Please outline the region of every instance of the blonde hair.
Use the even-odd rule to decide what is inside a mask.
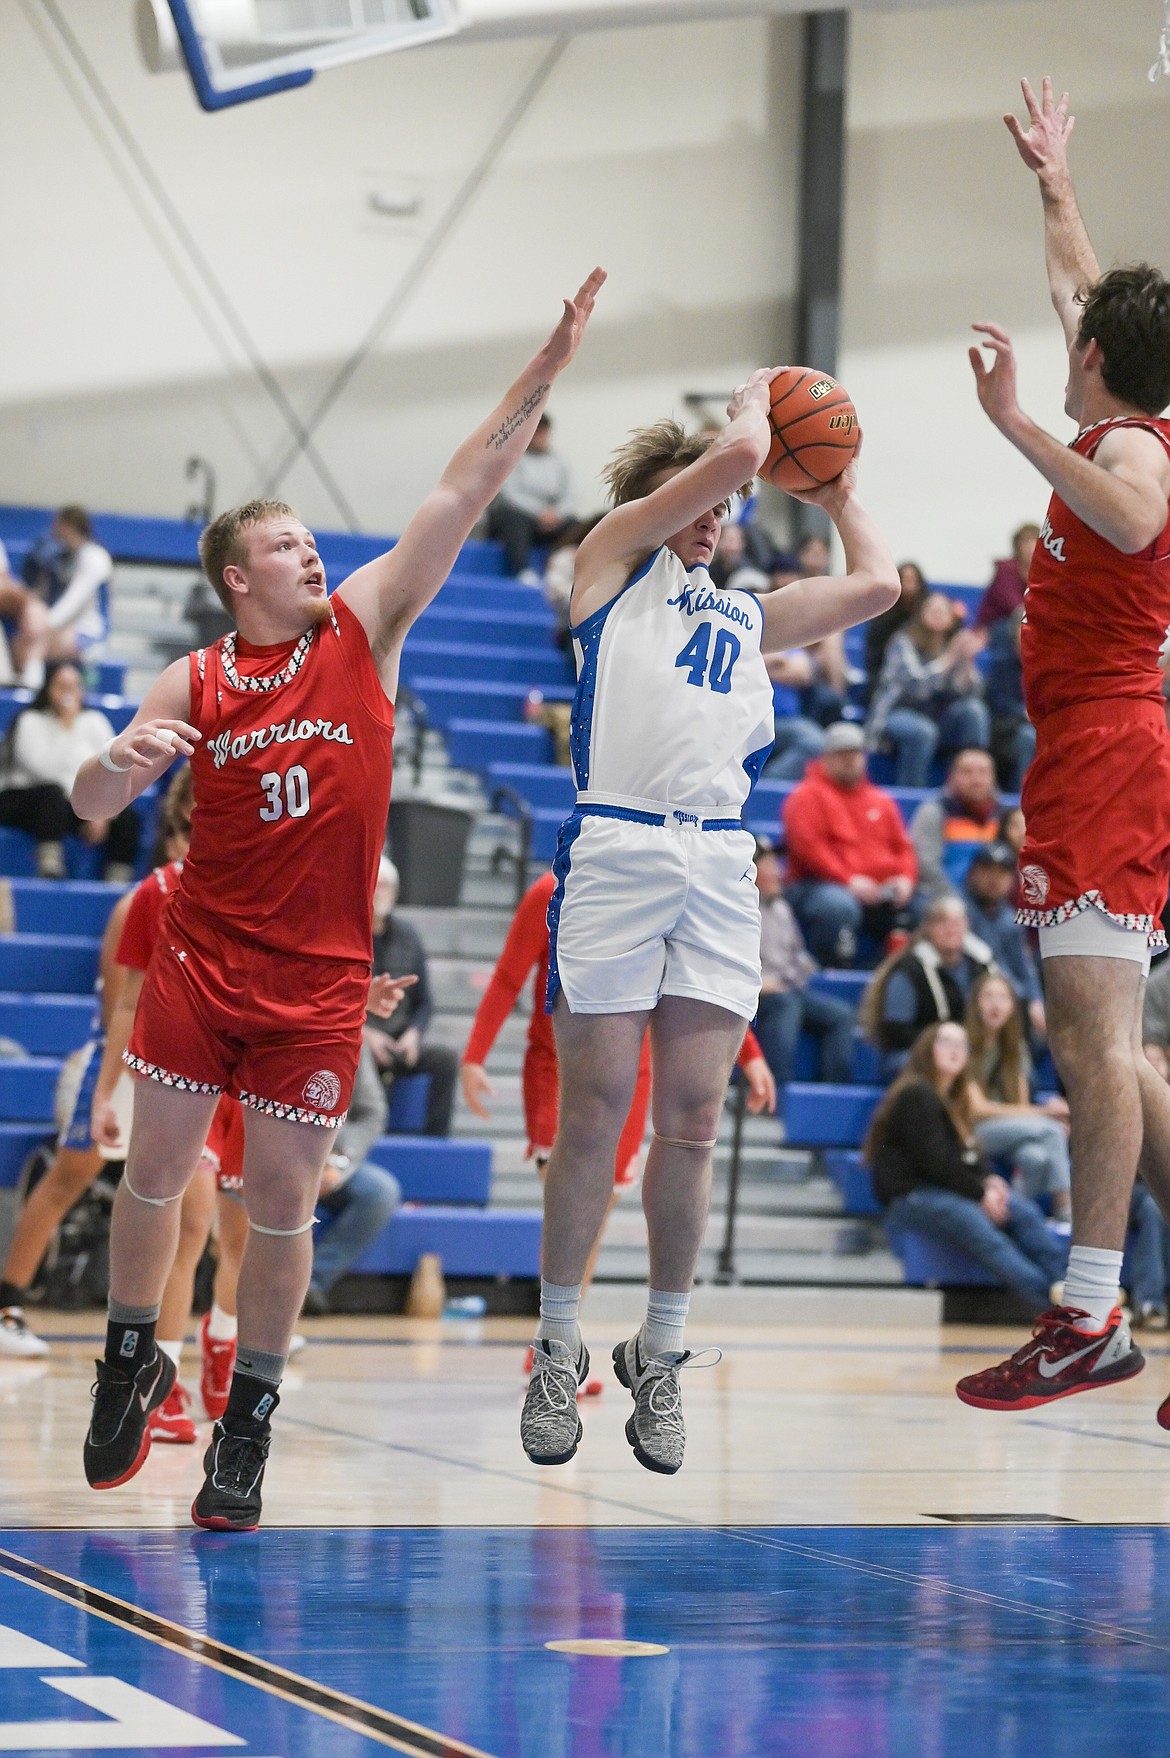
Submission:
[[[199,542],[199,554],[207,578],[225,610],[234,617],[235,607],[233,596],[224,581],[224,571],[228,565],[240,566],[246,559],[246,550],[242,540],[245,530],[278,518],[298,517],[288,504],[281,501],[258,499],[222,513],[204,529]]]
[[[966,1021],[970,1050],[970,1061],[981,1084],[983,1077],[982,1063],[988,1050],[998,1054],[1000,1083],[1005,1102],[1017,1104],[1026,1067],[1026,1053],[1020,1009],[1015,993],[1008,979],[1000,971],[992,969],[985,972],[971,987],[966,1013]],[[991,1030],[983,1018],[978,1004],[984,991],[993,982],[1002,985],[1012,1001],[1012,1012],[997,1033]]]
[[[665,418],[649,426],[632,431],[625,443],[614,453],[602,475],[614,507],[645,497],[653,491],[661,472],[672,469],[685,469],[699,460],[715,441],[718,435],[690,433],[678,422],[671,418]],[[750,493],[750,483],[739,492]]]
[[[861,1150],[863,1162],[870,1167],[883,1139],[888,1118],[898,1095],[908,1086],[918,1083],[927,1084],[937,1093],[964,1143],[970,1144],[973,1134],[973,1117],[970,1090],[970,1053],[964,1066],[944,1089],[940,1084],[940,1077],[934,1061],[934,1046],[939,1033],[946,1026],[956,1025],[956,1021],[940,1021],[924,1029],[915,1041],[905,1065],[882,1099],[872,1117]]]

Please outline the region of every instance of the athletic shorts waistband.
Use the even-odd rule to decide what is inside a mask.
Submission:
[[[693,809],[674,806],[667,802],[620,796],[601,796],[585,790],[578,794],[575,812],[581,816],[598,816],[657,827],[686,828],[707,831],[739,830],[743,829],[740,806],[733,803],[699,811]]]

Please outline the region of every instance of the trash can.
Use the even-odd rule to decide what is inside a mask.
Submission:
[[[403,905],[454,906],[459,902],[466,851],[474,813],[459,796],[409,795],[391,801],[388,828],[390,852],[400,874],[400,901]]]

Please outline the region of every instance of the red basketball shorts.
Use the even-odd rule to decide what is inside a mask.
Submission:
[[[172,906],[166,915],[146,976],[125,1061],[135,1072],[166,1085],[204,1094],[227,1094],[259,1112],[288,1121],[334,1128],[343,1123],[360,1056],[369,985],[369,968],[352,962],[296,957],[221,933],[192,912]]]
[[[214,1165],[217,1190],[232,1194],[242,1193],[244,1138],[243,1108],[237,1100],[224,1096],[219,1101],[204,1148],[204,1156]]]
[[[1167,944],[1161,926],[1170,874],[1170,739],[1162,706],[1157,701],[1116,699],[1074,706],[1045,718],[1038,727],[1037,754],[1024,779],[1022,802],[1027,834],[1020,858],[1020,922],[1035,927],[1053,927],[1094,906],[1127,930],[1146,933],[1154,950]]]
[[[547,1155],[556,1136],[559,1110],[559,1077],[555,1053],[530,1045],[525,1054],[522,1082],[529,1155]],[[644,1137],[650,1098],[650,1068],[648,1056],[643,1054],[631,1107],[616,1151],[614,1184],[616,1188],[626,1188],[635,1182],[637,1174],[637,1157]]]

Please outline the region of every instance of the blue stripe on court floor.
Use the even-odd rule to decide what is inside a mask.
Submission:
[[[177,1532],[13,1532],[0,1535],[0,1549],[45,1571],[42,1587],[0,1572],[0,1696],[0,1751],[87,1750],[76,1724],[105,1725],[104,1748],[126,1752],[237,1751],[249,1758],[360,1758],[375,1751],[485,1752],[499,1758],[1023,1758],[1163,1758],[1170,1721],[1170,1531],[1132,1527],[1024,1526],[1013,1528],[635,1528],[268,1530],[246,1537]],[[322,1704],[344,1710],[340,1721],[254,1683],[45,1591],[55,1580],[74,1581],[323,1689]],[[546,1642],[584,1637],[661,1644],[668,1654],[624,1659],[550,1653]],[[13,1723],[73,1723],[70,1744],[16,1745]],[[397,1719],[369,1733],[344,1725],[348,1698]],[[159,1738],[161,1707],[147,1711],[136,1692],[181,1713]],[[31,1638],[60,1654],[56,1662],[21,1644]],[[110,1703],[132,1739],[110,1729]]]

